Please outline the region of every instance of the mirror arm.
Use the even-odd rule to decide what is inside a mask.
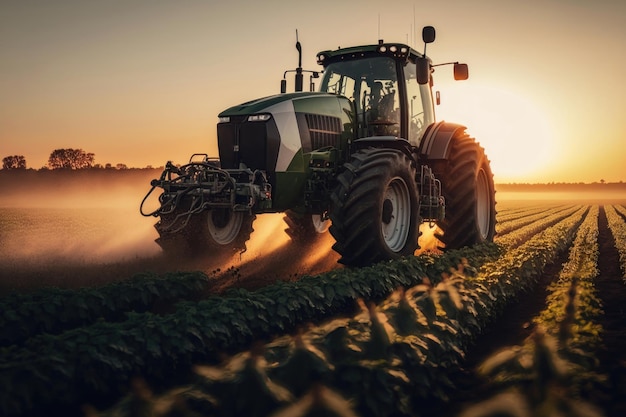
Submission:
[[[435,67],[447,65],[452,65],[459,64],[459,62],[457,61],[455,62],[450,62],[438,64],[431,65],[431,67]]]

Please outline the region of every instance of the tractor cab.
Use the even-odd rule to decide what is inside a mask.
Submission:
[[[353,103],[356,126],[357,138],[381,136],[392,136],[408,139],[412,145],[417,146],[427,126],[435,121],[431,89],[429,84],[419,84],[416,76],[417,60],[423,56],[405,44],[391,44],[381,42],[377,45],[364,46],[321,52],[317,55],[318,63],[324,66],[320,91],[346,96]]]

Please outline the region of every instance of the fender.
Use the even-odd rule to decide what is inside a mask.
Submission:
[[[393,136],[373,136],[361,138],[354,140],[352,144],[355,149],[359,149],[367,147],[385,147],[392,148],[400,150],[406,154],[413,159],[411,152],[412,147],[408,140],[399,137]]]
[[[449,154],[449,146],[453,137],[455,136],[456,132],[466,130],[465,126],[458,124],[441,121],[430,125],[427,129],[421,142],[419,148],[419,152],[420,156],[429,160],[444,160],[448,158]]]

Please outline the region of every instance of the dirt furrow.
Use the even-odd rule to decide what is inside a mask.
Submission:
[[[626,321],[626,284],[623,279],[619,264],[619,254],[616,248],[613,236],[609,228],[604,208],[601,207],[599,215],[599,233],[598,237],[599,249],[599,256],[598,263],[599,275],[596,281],[596,289],[603,306],[604,313],[601,321],[603,346],[598,355],[600,362],[600,372],[608,376],[608,389],[597,394],[604,404],[607,417],[626,416],[626,361],[623,356],[626,351],[626,329],[624,325]]]

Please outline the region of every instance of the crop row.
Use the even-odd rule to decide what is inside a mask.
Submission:
[[[597,367],[596,355],[601,344],[601,336],[602,328],[598,321],[602,314],[602,301],[598,298],[595,282],[599,274],[598,265],[599,250],[598,239],[598,221],[599,207],[594,205],[579,230],[573,246],[570,251],[568,261],[563,266],[558,279],[550,285],[545,308],[534,321],[557,340],[558,353],[572,364],[571,376],[577,387],[574,397],[580,393],[580,386],[587,383]]]
[[[263,416],[281,409],[291,412],[321,407],[320,415],[357,412],[360,416],[422,415],[424,403],[430,399],[445,400],[451,387],[447,371],[460,365],[466,348],[495,318],[508,302],[535,285],[545,266],[570,245],[585,213],[581,212],[543,231],[530,239],[523,245],[484,265],[477,271],[465,262],[435,280],[429,279],[398,293],[376,305],[367,302],[363,313],[348,319],[338,319],[326,324],[314,327],[292,339],[282,338],[234,357],[219,367],[199,367],[195,369],[202,377],[201,381],[171,390],[160,396],[139,396],[136,391],[103,415],[128,415],[132,403],[154,411],[157,403],[163,411],[184,403],[188,412],[200,411],[205,415],[233,416],[238,415]]]
[[[546,306],[533,321],[537,326],[530,337],[520,346],[512,346],[499,351],[487,359],[479,368],[480,373],[489,379],[499,392],[494,398],[467,408],[461,416],[485,416],[498,414],[499,404],[506,404],[507,412],[512,414],[525,413],[529,415],[572,415],[601,416],[600,412],[593,406],[580,400],[582,392],[591,385],[602,382],[603,377],[595,372],[597,365],[596,354],[601,342],[600,334],[602,329],[597,322],[602,313],[601,303],[596,294],[594,281],[598,275],[597,262],[599,253],[598,244],[598,207],[594,205],[581,225],[569,253],[569,259],[563,266],[557,280],[551,283],[546,301]]]
[[[503,220],[501,216],[498,214],[497,232],[499,235],[503,235],[520,228],[558,213],[571,209],[573,206],[559,206],[554,208],[544,209],[537,213],[524,215],[513,219]]]
[[[545,212],[547,210],[551,210],[565,207],[565,205],[553,205],[541,204],[531,206],[521,207],[515,206],[510,208],[500,209],[498,212],[498,223],[505,223],[511,221],[525,218],[529,216],[533,216],[537,214]],[[499,207],[503,203],[499,203]]]
[[[158,303],[174,302],[180,299],[188,299],[203,289],[207,283],[207,276],[198,272],[159,275],[151,274],[140,274],[131,279],[110,284],[100,287],[89,287],[78,289],[45,288],[29,293],[13,293],[0,299],[0,347],[20,343],[38,334],[44,333],[59,334],[66,330],[93,323],[98,320],[115,321],[125,320],[127,312],[142,312],[149,311]]]
[[[354,309],[356,299],[382,300],[398,287],[414,285],[424,277],[431,277],[434,281],[444,271],[459,263],[464,256],[478,265],[499,255],[501,251],[497,245],[487,244],[476,247],[450,252],[438,257],[429,256],[411,257],[397,262],[380,264],[371,268],[336,270],[317,277],[303,277],[299,282],[275,284],[257,291],[233,290],[222,297],[213,297],[197,302],[181,302],[174,313],[162,316],[149,313],[128,313],[126,321],[113,323],[102,321],[56,335],[41,334],[27,340],[21,345],[1,348],[0,385],[12,388],[0,393],[0,411],[15,413],[52,402],[70,402],[89,394],[109,394],[133,374],[140,373],[163,379],[198,360],[216,360],[224,351],[231,352],[245,348],[253,341],[290,331],[303,322],[314,321]]]
[[[496,236],[496,242],[499,244],[509,248],[513,248],[519,245],[527,239],[540,231],[565,219],[572,216],[576,216],[587,210],[586,206],[576,206],[564,212],[553,213],[553,214],[536,221],[534,223],[521,227],[501,236]]]
[[[623,217],[619,215],[617,209],[619,209],[619,212],[626,216],[626,211],[620,206],[605,206],[605,211],[609,227],[613,235],[615,242],[615,246],[618,251],[620,259],[620,265],[624,280],[626,280],[626,222]]]

